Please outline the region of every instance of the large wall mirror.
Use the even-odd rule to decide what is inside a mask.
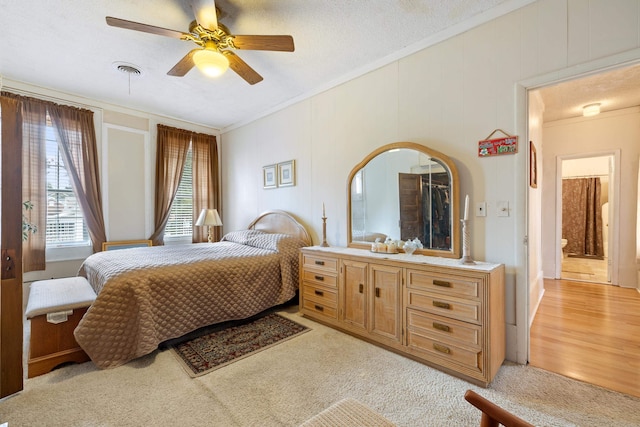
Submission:
[[[398,142],[381,147],[370,154],[351,171],[348,180],[348,246],[370,249],[372,242],[379,238],[383,241],[388,237],[394,240],[412,240],[417,237],[422,242],[424,249],[415,252],[429,255],[456,258],[460,258],[460,235],[458,175],[455,165],[448,156],[416,143],[408,142]]]

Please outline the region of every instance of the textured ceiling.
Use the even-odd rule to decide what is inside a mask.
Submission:
[[[640,105],[640,65],[635,65],[569,81],[539,89],[545,106],[543,118],[545,122],[554,121],[567,118],[582,116],[582,107],[589,104],[596,103],[601,103],[601,112],[616,110]]]
[[[24,82],[74,95],[222,129],[251,120],[285,105],[331,87],[426,46],[434,41],[525,5],[533,0],[217,0],[216,5],[223,11],[220,20],[234,34],[291,34],[295,41],[295,52],[236,51],[238,55],[265,78],[261,83],[251,86],[231,71],[216,79],[205,78],[195,68],[182,78],[165,74],[195,45],[190,42],[108,26],[104,17],[110,16],[186,32],[194,16],[188,0],[0,0],[0,75],[8,88],[12,82]],[[580,115],[580,106],[592,102],[603,102],[603,110],[640,104],[639,70],[635,68],[583,81],[570,82],[541,90],[546,105],[545,121]],[[131,77],[117,70],[114,64],[120,62],[135,65],[141,69],[143,75]]]
[[[218,79],[205,78],[195,68],[182,78],[167,76],[167,72],[194,46],[191,42],[107,26],[104,17],[111,16],[185,32],[194,18],[189,0],[0,0],[0,73],[8,88],[13,80],[113,104],[202,124],[222,129],[257,117],[280,106],[319,91],[390,61],[397,54],[453,26],[482,22],[482,16],[505,13],[532,0],[216,0],[223,14],[220,20],[234,34],[290,34],[295,39],[295,52],[236,51],[238,55],[265,78],[252,87],[230,70]],[[142,69],[142,75],[133,77],[116,70],[116,61],[132,64]]]

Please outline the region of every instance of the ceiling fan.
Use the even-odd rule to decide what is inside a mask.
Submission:
[[[233,35],[225,26],[218,22],[219,9],[215,5],[214,0],[193,0],[192,5],[196,20],[191,23],[188,33],[112,17],[106,17],[107,25],[195,42],[198,47],[186,54],[167,74],[173,76],[182,77],[195,66],[207,75],[214,77],[223,74],[229,67],[251,85],[261,82],[264,78],[233,52],[235,50],[257,50],[294,52],[294,42],[291,35]]]

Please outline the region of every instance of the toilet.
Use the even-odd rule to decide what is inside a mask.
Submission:
[[[563,258],[567,256],[566,255],[565,248],[568,242],[567,239],[563,239],[565,238],[561,239],[561,246],[562,250]]]

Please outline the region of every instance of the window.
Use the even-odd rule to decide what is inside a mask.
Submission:
[[[46,175],[47,197],[46,242],[47,246],[63,246],[90,245],[90,240],[81,209],[72,188],[71,181],[59,150],[55,129],[52,125],[50,120],[47,116],[46,139]]]
[[[191,239],[193,226],[193,196],[192,173],[192,149],[190,145],[185,161],[185,165],[182,177],[179,184],[178,189],[171,208],[168,221],[165,230],[165,238],[170,239],[182,239],[186,238]]]

